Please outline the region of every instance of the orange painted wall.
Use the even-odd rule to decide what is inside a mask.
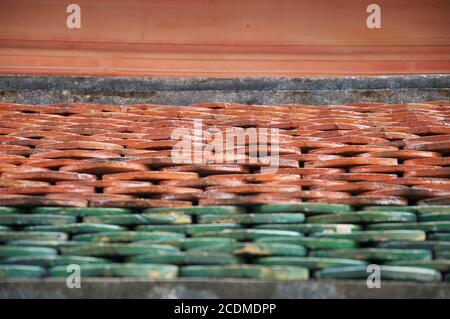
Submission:
[[[322,0],[188,0],[96,0],[0,0],[0,74],[124,75],[131,76],[325,76],[425,73],[450,73],[450,0],[348,0],[344,1]],[[382,9],[382,29],[370,29],[366,28],[366,5],[376,2]],[[81,5],[81,29],[67,29],[66,24],[66,7],[70,2]]]

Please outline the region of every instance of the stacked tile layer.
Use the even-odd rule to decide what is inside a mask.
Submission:
[[[450,105],[447,101],[394,105],[375,103],[330,106],[288,105],[271,106],[212,103],[184,107],[153,105],[51,105],[47,106],[0,104],[0,277],[16,277],[67,276],[67,265],[80,265],[83,276],[106,276],[164,278],[187,277],[230,277],[280,279],[335,278],[367,278],[369,264],[379,267],[383,279],[427,281],[448,279],[450,240],[450,160]]]

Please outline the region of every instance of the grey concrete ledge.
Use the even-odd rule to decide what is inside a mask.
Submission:
[[[98,92],[58,90],[0,90],[0,103],[41,104],[68,103],[80,103],[113,104],[121,105],[145,103],[167,105],[188,105],[207,102],[223,102],[249,104],[263,104],[267,105],[284,104],[341,104],[359,102],[408,103],[416,103],[441,100],[446,101],[450,100],[450,88],[415,88],[413,89],[388,89],[364,90],[278,90],[260,91],[256,90],[252,91],[241,90],[235,91],[210,90],[190,91],[186,90],[178,91],[119,92]]]
[[[16,76],[0,76],[0,102],[12,103],[37,104],[70,103],[125,104],[144,103],[170,105],[187,105],[214,101],[249,104],[338,104],[358,102],[415,103],[436,100],[450,100],[450,75],[417,75],[337,78],[235,78],[228,79],[200,78],[140,78],[106,77]]]
[[[57,76],[10,76],[6,75],[0,76],[0,89],[25,90],[69,90],[99,92],[112,91],[131,92],[166,91],[192,91],[209,90],[248,91],[287,90],[365,90],[388,89],[423,88],[450,88],[450,74],[431,74],[429,75],[406,75],[358,77],[324,78],[231,78],[227,79],[213,78],[150,78],[128,77],[79,77]]]
[[[59,279],[15,280],[0,281],[0,298],[118,298],[122,299],[129,298],[175,299],[180,298],[218,298],[233,299],[266,298],[274,299],[281,298],[291,299],[330,298],[389,298],[450,298],[450,283],[420,283],[383,281],[380,289],[371,289],[367,288],[365,281],[330,281],[326,280],[292,281],[273,281],[226,279],[221,280],[209,279],[144,280],[111,278],[92,278],[82,280],[80,289],[68,289],[64,280]]]

